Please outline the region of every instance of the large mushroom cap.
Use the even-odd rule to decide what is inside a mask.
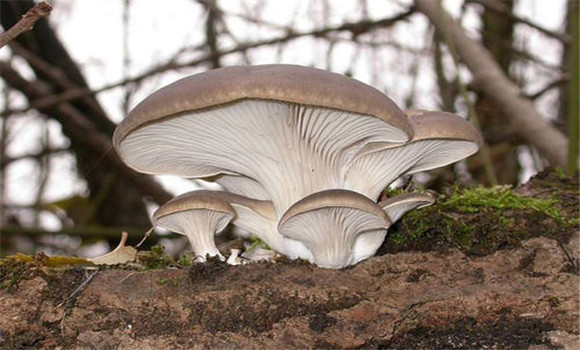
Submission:
[[[114,144],[122,159],[131,167],[141,172],[153,174],[168,174],[198,178],[222,174],[233,176],[222,180],[244,179],[244,188],[238,193],[246,195],[253,188],[257,188],[258,198],[271,200],[280,216],[296,201],[312,193],[333,188],[343,188],[345,169],[362,147],[371,142],[403,142],[408,140],[412,133],[408,119],[385,95],[373,88],[350,78],[316,69],[289,65],[268,65],[223,68],[182,79],[158,91],[140,103],[120,125],[114,134]]]
[[[281,219],[278,225],[278,231],[289,240],[300,242],[310,250],[313,262],[320,267],[331,268],[342,268],[357,262],[353,252],[355,241],[360,236],[369,234],[382,240],[390,223],[386,213],[378,205],[367,198],[355,192],[343,190],[326,190],[307,196],[290,207]]]
[[[413,141],[425,139],[437,139],[435,138],[465,140],[474,143],[479,147],[482,143],[481,136],[474,126],[463,118],[457,115],[451,113],[439,111],[413,110],[408,110],[406,113],[411,123],[414,133]]]
[[[157,91],[135,107],[117,129],[113,139],[114,146],[119,150],[122,140],[132,131],[140,126],[153,121],[187,112],[207,109],[245,99],[259,99],[270,100],[322,107],[378,117],[395,126],[410,136],[412,131],[403,113],[388,97],[378,90],[361,82],[342,75],[318,69],[295,65],[273,64],[271,65],[237,66],[220,68],[184,78]]]

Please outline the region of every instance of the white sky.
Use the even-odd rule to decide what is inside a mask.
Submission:
[[[54,10],[49,18],[70,53],[82,69],[91,87],[97,88],[140,73],[151,67],[169,61],[181,47],[189,47],[187,58],[200,57],[200,53],[192,50],[204,40],[203,8],[192,0],[151,1],[133,0],[130,10],[129,39],[130,65],[128,73],[123,71],[123,0],[90,0],[54,1]],[[380,50],[364,50],[357,55],[352,43],[338,43],[327,61],[327,44],[319,40],[305,38],[293,41],[280,50],[265,48],[251,50],[248,54],[253,65],[278,62],[310,65],[343,73],[352,65],[354,77],[385,91],[402,108],[412,86],[409,72],[415,63],[419,66],[419,78],[415,95],[415,108],[437,108],[434,72],[428,58],[386,46]],[[331,0],[332,8],[326,14],[321,1],[293,0],[245,1],[221,0],[219,6],[229,13],[244,13],[246,8],[254,8],[256,4],[262,3],[260,17],[277,25],[288,25],[292,23],[296,31],[307,31],[326,26],[358,21],[364,13],[357,0]],[[86,185],[75,173],[74,156],[51,156],[51,172],[44,200],[50,202],[86,192]],[[24,160],[12,164],[8,169],[6,198],[9,203],[26,205],[34,203],[37,189],[37,166],[34,161]],[[427,22],[421,15],[414,15],[411,21],[364,36],[365,40],[375,39],[404,45],[415,50],[429,49],[430,38],[427,34]],[[40,150],[39,140],[42,127],[34,112],[27,115],[11,118],[11,141],[7,154],[12,157]],[[549,29],[559,30],[566,4],[565,0],[520,0],[515,13]],[[531,29],[520,25],[517,29],[521,45],[551,64],[559,65],[560,47]],[[238,42],[252,42],[285,35],[283,31],[253,25],[231,16],[227,24]],[[157,89],[184,76],[208,68],[203,66],[160,75],[146,81],[132,99],[132,106]],[[405,10],[410,1],[369,0],[367,12],[372,19],[390,17]],[[123,89],[119,88],[98,94],[98,98],[115,123],[123,118],[122,103]],[[528,92],[536,91],[554,78],[548,70],[529,77],[529,67],[522,67],[530,86]],[[181,193],[193,188],[190,182],[164,176],[161,183],[174,193]],[[55,147],[67,145],[67,140],[61,136],[59,123],[49,120],[51,145]],[[539,110],[548,117],[553,114],[555,94],[548,94],[538,101]],[[473,12],[476,7],[471,4],[462,24],[473,34],[480,24]],[[242,56],[237,54],[225,57],[222,61],[223,65],[244,64]],[[446,8],[455,15],[459,14],[462,1],[445,1]],[[42,221],[47,228],[58,229],[58,221],[48,218]],[[219,43],[222,49],[237,46],[229,37]],[[13,93],[17,106],[26,106],[17,93]],[[6,59],[6,51],[0,51],[0,59]],[[25,65],[15,63],[20,69]],[[0,96],[0,106],[5,104]],[[341,33],[342,38],[350,37]],[[33,77],[29,71],[26,76]]]

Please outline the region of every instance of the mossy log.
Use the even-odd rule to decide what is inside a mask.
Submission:
[[[576,349],[579,345],[579,284],[578,265],[580,237],[577,231],[578,215],[578,183],[576,179],[560,178],[555,172],[544,172],[519,189],[451,189],[440,197],[437,205],[411,213],[394,227],[379,255],[348,269],[340,270],[321,269],[306,263],[283,261],[229,267],[219,261],[190,265],[187,258],[177,261],[163,255],[160,249],[140,253],[138,263],[108,267],[95,266],[81,259],[17,256],[0,261],[0,348],[12,349],[35,348],[85,349],[100,348],[145,348],[168,349],[217,348],[394,348],[399,349],[464,348],[489,348],[518,349],[531,347]]]

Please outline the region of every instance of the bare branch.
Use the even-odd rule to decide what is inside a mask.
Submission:
[[[68,148],[47,148],[39,152],[27,154],[16,157],[3,157],[0,161],[0,169],[4,169],[8,165],[19,160],[30,159],[38,160],[47,156],[55,154],[63,153],[72,151]]]
[[[296,39],[308,36],[321,37],[333,32],[343,31],[347,31],[356,37],[372,30],[391,26],[402,20],[407,18],[414,13],[414,8],[410,9],[393,17],[386,18],[373,21],[369,20],[365,20],[353,23],[347,23],[337,26],[298,33],[294,32],[290,32],[283,36],[267,40],[250,43],[241,44],[231,49],[213,53],[207,54],[199,58],[188,61],[184,63],[178,63],[172,60],[165,64],[160,65],[131,78],[122,80],[118,82],[106,85],[100,88],[94,90],[86,88],[81,88],[71,89],[57,95],[52,95],[31,101],[30,106],[24,109],[5,111],[1,115],[26,112],[31,109],[40,109],[50,107],[57,104],[74,100],[79,98],[93,95],[132,83],[136,83],[156,75],[168,71],[197,66],[204,63],[211,62],[217,58],[236,53],[242,53],[248,50],[260,47],[284,43]]]
[[[6,31],[0,34],[0,48],[4,46],[17,37],[23,33],[32,29],[35,23],[40,19],[49,15],[52,10],[52,6],[48,2],[44,1],[37,4],[24,14],[20,20],[16,24]]]
[[[568,35],[551,31],[533,22],[521,17],[517,16],[513,12],[508,10],[506,6],[499,1],[481,0],[469,0],[469,2],[477,3],[481,5],[487,9],[500,14],[506,16],[515,21],[519,22],[528,26],[550,37],[558,40],[565,44],[569,43],[571,39]]]
[[[538,91],[528,95],[526,95],[526,97],[532,100],[534,100],[542,96],[546,93],[553,89],[561,86],[566,83],[567,83],[571,80],[570,79],[568,75],[564,75],[561,77],[551,82],[544,87],[538,90]]]
[[[450,44],[470,70],[474,77],[474,82],[484,94],[497,104],[498,108],[510,121],[520,137],[538,149],[541,154],[553,165],[565,167],[567,163],[568,140],[561,132],[556,129],[539,114],[530,100],[523,97],[519,87],[508,79],[490,53],[479,43],[468,37],[462,27],[453,20],[450,15],[441,8],[439,2],[427,0],[415,0],[416,8],[428,17],[437,30],[449,33]]]
[[[143,196],[150,196],[156,203],[161,204],[169,200],[172,196],[150,177],[135,172],[124,165],[113,150],[110,138],[97,131],[84,115],[71,105],[66,103],[63,103],[56,106],[40,109],[41,112],[54,116],[74,137],[74,141],[84,145],[87,149],[91,150],[96,163],[103,161],[109,166],[113,168],[121,177],[125,178],[130,182],[140,191]],[[20,91],[30,100],[48,95],[50,90],[47,86],[40,81],[32,82],[26,80],[8,64],[0,61],[0,76],[11,86]]]

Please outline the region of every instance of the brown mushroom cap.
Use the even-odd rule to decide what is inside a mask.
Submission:
[[[482,142],[481,136],[472,124],[468,122],[464,119],[457,115],[440,111],[410,110],[406,112],[410,121],[414,132],[414,136],[411,142],[426,139],[453,139],[469,141],[481,146]]]
[[[265,218],[271,220],[276,220],[277,216],[271,202],[249,198],[239,195],[223,191],[201,190],[197,190],[182,194],[172,199],[166,203],[153,214],[154,221],[161,217],[167,215],[182,211],[198,209],[206,209],[234,214],[235,212],[231,204],[239,204],[249,208]]]
[[[191,198],[184,196],[177,197],[167,202],[156,211],[153,216],[153,221],[155,225],[182,234],[186,235],[190,242],[193,250],[197,256],[196,260],[201,261],[205,261],[207,256],[221,256],[221,255],[215,244],[214,236],[224,230],[235,214],[233,208],[226,202],[220,199],[210,195],[202,195]]]
[[[259,99],[279,101],[346,111],[378,117],[400,129],[409,136],[413,134],[405,114],[384,94],[371,86],[342,75],[312,68],[293,65],[273,64],[271,65],[241,66],[226,67],[209,71],[182,79],[159,90],[137,105],[116,129],[113,139],[114,146],[118,151],[121,142],[131,131],[143,125],[160,119],[177,115],[181,113],[207,109],[245,99]]]
[[[282,227],[291,217],[311,211],[325,208],[342,207],[347,207],[368,212],[373,215],[385,219],[388,223],[388,218],[385,212],[375,203],[366,197],[355,192],[339,189],[322,191],[312,194],[295,203],[282,217],[279,222],[278,226]]]

